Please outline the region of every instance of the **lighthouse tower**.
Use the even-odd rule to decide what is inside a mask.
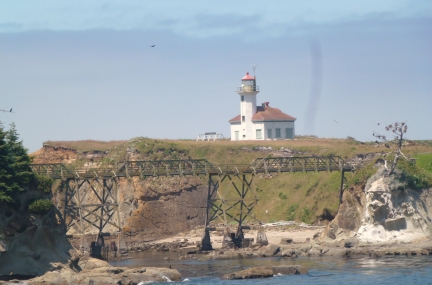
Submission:
[[[256,78],[249,75],[248,71],[245,76],[241,79],[242,85],[237,88],[237,92],[240,96],[240,113],[241,129],[238,140],[250,140],[254,138],[254,131],[252,119],[255,113],[257,108],[256,101],[256,97],[259,92],[259,88],[256,84]]]

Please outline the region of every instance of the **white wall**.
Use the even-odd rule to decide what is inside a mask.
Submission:
[[[231,141],[234,141],[235,139],[235,131],[239,131],[239,137],[240,141],[242,137],[241,134],[241,124],[239,123],[231,123],[231,131],[230,129],[231,137]]]
[[[251,120],[253,116],[256,112],[256,98],[257,92],[242,92],[244,93],[239,93],[240,97],[240,101],[241,100],[241,96],[244,96],[244,101],[241,101],[240,108],[241,106],[241,125],[240,140],[252,140],[255,138],[255,134],[253,128],[253,124]],[[245,120],[243,123],[242,119],[242,116],[245,116]]]
[[[288,128],[292,128],[293,130],[293,137],[294,139],[295,131],[295,125],[293,121],[266,121],[264,122],[255,122],[254,124],[254,132],[256,132],[255,130],[258,129],[262,129],[263,135],[263,139],[267,140],[268,139],[276,139],[281,140],[286,139],[285,136],[285,129]],[[276,128],[280,128],[281,132],[281,136],[280,138],[276,138]],[[272,129],[272,138],[268,138],[268,129]]]

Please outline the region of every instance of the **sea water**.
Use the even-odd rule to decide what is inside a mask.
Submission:
[[[182,275],[183,282],[174,282],[170,284],[210,284],[214,285],[229,284],[240,284],[244,285],[255,284],[344,284],[432,284],[432,256],[386,256],[378,258],[351,258],[345,259],[333,257],[299,257],[295,259],[275,257],[269,258],[257,258],[201,261],[196,259],[180,260],[172,253],[143,253],[131,255],[132,258],[110,262],[114,266],[139,267],[151,266],[158,267],[170,267],[179,271]],[[278,265],[302,265],[309,269],[309,273],[305,275],[275,276],[271,278],[240,280],[221,280],[222,275],[256,266],[276,266]]]

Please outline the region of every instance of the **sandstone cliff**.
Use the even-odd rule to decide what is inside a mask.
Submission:
[[[386,243],[410,242],[423,239],[432,238],[432,188],[418,189],[409,189],[404,181],[403,175],[399,170],[388,177],[385,167],[377,164],[377,172],[364,184],[353,187],[344,192],[343,201],[335,218],[328,226],[324,233],[323,240],[330,241],[339,241],[353,238],[359,242],[376,244],[381,242]]]
[[[30,192],[26,192],[16,198],[14,205],[3,204],[0,210],[0,276],[6,275],[13,279],[17,276],[26,277],[37,276],[45,273],[46,271],[61,267],[63,263],[67,263],[70,256],[68,252],[72,247],[65,237],[65,234],[54,208],[48,214],[44,215],[29,214],[26,208],[29,202],[37,196],[42,194],[35,191]]]

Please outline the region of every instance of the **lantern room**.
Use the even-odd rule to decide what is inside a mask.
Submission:
[[[253,92],[258,91],[258,89],[256,85],[256,79],[248,74],[250,73],[248,71],[245,76],[241,79],[242,84],[241,87],[238,88],[237,92]]]

